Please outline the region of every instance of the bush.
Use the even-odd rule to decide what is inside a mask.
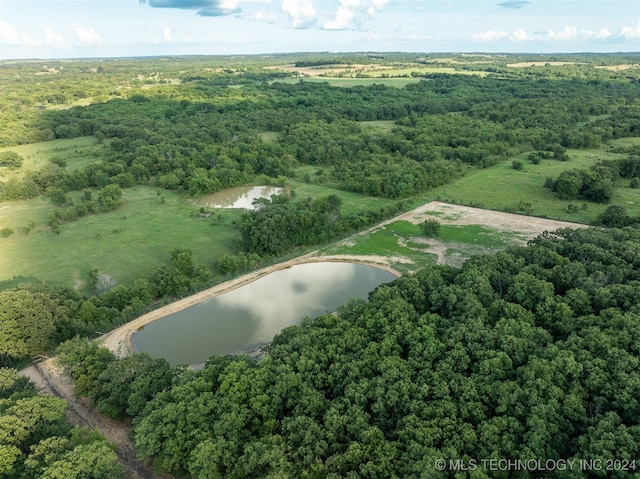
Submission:
[[[21,155],[13,151],[5,151],[0,153],[0,168],[2,166],[14,169],[21,167],[23,163],[23,159]]]
[[[9,227],[5,227],[0,230],[0,237],[5,238],[6,238],[14,234],[14,230],[13,229]]]
[[[518,160],[514,160],[512,163],[512,168],[515,170],[522,170],[524,166],[522,162]]]
[[[420,228],[422,232],[425,237],[434,237],[438,236],[440,229],[440,224],[437,220],[433,219],[428,219],[420,224]]]

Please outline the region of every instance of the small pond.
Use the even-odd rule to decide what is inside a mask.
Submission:
[[[379,285],[394,280],[396,276],[377,268],[360,264],[325,262],[298,265],[269,274],[253,282],[159,319],[147,325],[132,336],[132,342],[136,351],[146,352],[154,357],[164,357],[171,365],[203,363],[212,355],[223,355],[251,351],[272,341],[273,337],[286,327],[300,323],[305,316],[315,317],[335,310],[352,298],[366,299],[369,292]]]
[[[285,188],[270,186],[244,186],[225,189],[212,194],[201,197],[193,204],[200,206],[212,208],[221,208],[254,209],[253,201],[258,198],[270,198],[271,195],[279,195],[288,194]]]

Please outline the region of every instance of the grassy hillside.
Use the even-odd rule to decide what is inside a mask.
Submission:
[[[0,228],[8,226],[17,231],[13,236],[1,239],[0,281],[17,275],[34,276],[53,284],[72,286],[81,286],[89,269],[96,268],[112,276],[120,283],[131,284],[135,279],[146,276],[150,271],[168,258],[170,250],[176,247],[191,248],[194,252],[194,260],[212,267],[219,255],[232,252],[233,240],[236,234],[232,222],[239,218],[240,212],[225,211],[206,219],[197,217],[198,209],[177,193],[150,187],[139,186],[124,190],[124,204],[115,211],[89,216],[64,224],[59,235],[54,234],[46,225],[48,214],[55,207],[42,198],[3,203],[0,212]],[[18,229],[32,218],[37,226],[28,234]]]
[[[580,223],[592,223],[611,203],[625,206],[631,216],[640,215],[640,190],[628,188],[629,180],[619,180],[614,197],[609,204],[588,202],[580,200],[560,200],[554,192],[543,186],[547,177],[555,178],[563,171],[576,168],[588,168],[598,161],[620,159],[628,155],[613,153],[609,146],[596,149],[580,150],[568,150],[570,161],[543,160],[539,165],[532,164],[527,160],[528,152],[513,158],[525,164],[522,170],[512,169],[512,160],[506,161],[486,169],[479,170],[449,184],[436,188],[429,193],[432,197],[445,201],[482,207],[491,209],[516,212]],[[637,143],[637,138],[620,140],[612,143],[620,145]],[[578,207],[578,211],[570,212],[567,208],[571,202]]]

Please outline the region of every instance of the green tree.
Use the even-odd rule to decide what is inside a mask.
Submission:
[[[122,190],[120,186],[116,184],[108,184],[99,190],[98,195],[98,201],[100,205],[103,210],[108,211],[113,210],[119,207],[122,203],[122,198],[123,194]]]
[[[61,319],[63,310],[58,303],[45,293],[23,289],[0,291],[0,333],[0,363],[9,365],[26,358],[46,353],[52,346],[57,324]]]
[[[154,359],[144,353],[128,356],[118,361],[111,362],[101,374],[97,377],[93,399],[99,410],[110,417],[121,419],[127,416],[134,417],[141,413],[145,406],[155,395],[169,386],[171,382],[171,373],[169,365],[164,359]]]
[[[9,150],[0,152],[0,167],[7,167],[11,169],[16,169],[21,167],[23,163],[23,157],[16,152]]]
[[[439,235],[441,224],[435,219],[430,218],[420,223],[420,227],[422,234],[426,237],[436,237]]]

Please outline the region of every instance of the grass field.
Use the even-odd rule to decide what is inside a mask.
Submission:
[[[176,247],[190,248],[194,253],[194,260],[213,268],[217,260],[222,254],[235,252],[234,239],[239,236],[235,223],[243,212],[236,210],[219,210],[211,217],[204,219],[198,217],[198,208],[191,204],[192,200],[170,191],[149,187],[138,186],[124,190],[124,204],[115,211],[88,216],[63,224],[59,235],[54,234],[47,225],[48,216],[55,208],[48,200],[41,197],[25,201],[3,202],[0,206],[0,229],[10,227],[15,233],[7,238],[0,238],[0,281],[5,281],[15,276],[35,277],[53,284],[81,288],[89,269],[96,268],[112,276],[120,283],[129,284],[153,270],[169,258],[169,252]],[[292,181],[291,188],[295,190],[296,199],[336,194],[343,199],[342,212],[349,214],[393,204],[392,200],[368,197],[321,186]],[[27,233],[24,228],[30,225],[32,229]]]
[[[78,287],[85,279],[87,273],[92,267],[109,274],[120,283],[131,284],[136,279],[143,277],[169,258],[169,252],[176,247],[191,248],[194,253],[194,261],[212,267],[220,254],[233,252],[233,240],[237,235],[233,221],[240,217],[237,211],[220,211],[221,219],[215,215],[206,219],[197,218],[198,209],[188,203],[186,199],[173,192],[139,186],[125,190],[124,204],[115,211],[84,217],[76,221],[63,224],[59,235],[54,234],[46,225],[46,219],[53,206],[41,198],[20,202],[5,202],[0,208],[0,228],[8,226],[17,232],[8,238],[0,238],[0,281],[19,275],[33,276],[53,284]],[[18,229],[32,219],[37,225],[28,235]]]
[[[372,121],[361,121],[357,122],[361,127],[379,131],[383,133],[390,133],[396,126],[396,122],[392,120],[376,120]]]
[[[377,256],[386,258],[395,269],[404,273],[428,264],[435,264],[441,255],[445,263],[458,265],[472,255],[503,249],[513,244],[522,243],[522,238],[518,233],[499,231],[478,225],[453,225],[441,224],[438,237],[428,239],[423,237],[419,226],[408,221],[398,220],[372,232],[354,237],[323,249],[321,254],[336,255]]]
[[[375,84],[398,88],[402,88],[411,83],[415,83],[421,80],[418,78],[344,78],[322,77],[305,77],[303,81],[308,82],[323,83],[327,83],[333,86],[340,87],[369,86]],[[299,82],[299,79],[291,79],[277,80],[286,83],[294,84]]]
[[[294,200],[298,200],[309,197],[314,198],[334,194],[338,196],[342,199],[341,214],[353,214],[368,210],[376,209],[394,204],[394,200],[376,197],[367,196],[319,185],[295,181],[290,181],[290,189],[295,192],[295,196]],[[313,171],[318,169],[314,166]]]
[[[68,170],[76,170],[96,161],[103,157],[108,147],[108,142],[98,143],[95,137],[81,137],[72,139],[61,139],[5,148],[1,148],[0,151],[14,151],[23,157],[24,162],[21,168],[16,170],[9,170],[5,168],[0,168],[0,180],[5,180],[10,177],[21,177],[28,171],[39,170],[50,164],[50,158],[60,158],[66,161]]]
[[[504,162],[492,167],[474,172],[454,182],[430,191],[431,197],[449,202],[472,205],[496,210],[509,211],[581,223],[590,223],[605,210],[609,204],[617,204],[625,206],[631,215],[640,215],[640,190],[628,188],[629,180],[620,180],[613,200],[608,204],[588,202],[581,200],[561,200],[549,189],[544,187],[546,176],[556,178],[562,171],[575,168],[588,168],[599,160],[624,158],[625,155],[613,153],[607,148],[586,150],[569,150],[570,161],[543,160],[539,165],[532,164],[527,160],[528,152],[515,158],[524,163],[524,170],[513,170],[511,160]],[[571,202],[578,207],[578,211],[569,212],[567,208]]]

